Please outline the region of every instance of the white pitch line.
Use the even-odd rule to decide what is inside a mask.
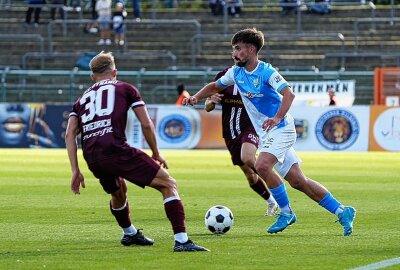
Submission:
[[[391,266],[395,265],[400,264],[400,257],[395,258],[391,259],[390,259],[367,265],[355,268],[349,269],[352,270],[375,270],[380,269]]]

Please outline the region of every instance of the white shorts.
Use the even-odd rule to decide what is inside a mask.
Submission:
[[[274,168],[278,173],[280,176],[284,178],[287,174],[293,165],[294,164],[298,163],[299,165],[301,162],[301,160],[297,155],[293,147],[290,147],[288,151],[285,154],[284,161],[281,163],[279,162],[275,164]]]
[[[285,127],[275,128],[267,132],[263,132],[263,134],[259,134],[259,152],[265,152],[270,153],[276,157],[279,163],[283,163],[284,161],[286,152],[293,146],[296,140],[296,132],[294,122],[292,121],[287,124]]]

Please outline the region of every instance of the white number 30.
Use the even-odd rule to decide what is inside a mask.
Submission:
[[[114,85],[103,85],[96,91],[90,91],[84,94],[80,100],[81,105],[85,104],[86,113],[82,115],[81,119],[83,124],[94,119],[95,115],[100,116],[108,115],[112,113],[114,108],[115,96],[115,89]],[[107,101],[106,102],[106,107],[103,108],[103,100]]]

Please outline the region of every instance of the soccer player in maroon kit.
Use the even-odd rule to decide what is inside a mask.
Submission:
[[[89,168],[107,193],[111,194],[110,209],[119,225],[123,230],[122,244],[126,246],[135,245],[153,245],[154,241],[144,236],[141,231],[136,229],[130,221],[130,212],[127,197],[127,187],[124,179],[143,188],[149,186],[156,189],[162,193],[166,215],[171,223],[175,240],[174,251],[208,251],[208,249],[194,244],[188,237],[185,226],[185,212],[177,190],[176,182],[164,168],[168,168],[166,160],[160,155],[158,147],[153,123],[149,117],[145,104],[141,97],[140,92],[133,86],[127,83],[116,80],[117,72],[114,59],[111,53],[106,53],[102,51],[92,59],[89,65],[92,72],[91,77],[95,83],[82,94],[73,106],[69,116],[65,139],[72,172],[71,189],[75,194],[80,194],[80,187],[85,188],[84,178],[79,168],[77,154],[77,136],[81,133],[81,139],[83,154]],[[125,132],[128,110],[133,110],[141,124],[144,136],[152,152],[151,157],[139,149],[130,146],[127,142]]]
[[[251,188],[259,195],[266,200],[268,206],[265,216],[272,216],[276,213],[278,206],[275,200],[268,190],[266,184],[255,171],[254,166],[256,158],[255,154],[257,150],[259,141],[257,134],[253,127],[248,115],[244,107],[240,94],[235,86],[231,86],[208,98],[205,103],[205,110],[209,112],[215,109],[216,104],[220,103],[222,106],[222,130],[225,143],[230,153],[233,165],[239,166],[243,172]],[[225,74],[228,69],[228,67],[217,74],[214,79],[214,82]]]

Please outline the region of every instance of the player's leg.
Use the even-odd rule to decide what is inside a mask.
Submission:
[[[345,206],[338,201],[329,191],[328,189],[318,182],[305,176],[301,169],[300,164],[297,162],[292,164],[292,165],[287,173],[284,178],[287,180],[292,187],[304,193],[313,200],[330,212],[338,217],[340,223],[343,227],[344,231],[344,236],[348,236],[352,233],[353,229],[353,223],[355,216],[355,209],[350,206]],[[288,151],[289,155],[287,155],[289,164],[290,162],[295,159],[296,155],[294,150]]]
[[[296,136],[295,128],[293,123],[290,123],[284,127],[272,129],[260,138],[260,153],[256,161],[255,168],[260,176],[265,180],[270,191],[280,207],[280,213],[276,222],[269,227],[267,231],[270,233],[274,233],[282,231],[288,226],[296,222],[296,216],[290,206],[289,198],[283,180],[275,173],[273,169],[276,164],[284,161],[285,154],[295,142]]]
[[[125,180],[119,177],[115,179],[116,187],[114,192],[111,192],[110,210],[119,225],[123,231],[123,236],[120,243],[126,246],[135,245],[143,245],[141,246],[153,245],[154,240],[146,237],[142,234],[140,230],[137,230],[135,226],[131,223],[130,214],[130,210],[127,197],[127,188]]]
[[[164,202],[164,206],[166,214],[171,223],[174,234],[175,244],[174,251],[178,252],[183,251],[208,251],[208,249],[194,244],[188,237],[186,232],[185,219],[185,213],[184,208],[178,193],[176,181],[171,177],[165,169],[160,168],[156,176],[151,182],[149,186],[154,188],[158,190],[162,193]]]
[[[278,206],[273,196],[269,192],[265,182],[261,178],[255,171],[254,167],[255,167],[256,156],[255,156],[257,149],[256,145],[250,142],[244,142],[241,147],[240,156],[243,165],[240,165],[240,167],[246,177],[250,187],[266,201],[267,205],[267,210],[265,214],[267,216],[274,216],[277,210],[278,210]],[[237,155],[233,153],[232,158],[233,160],[233,155]]]

